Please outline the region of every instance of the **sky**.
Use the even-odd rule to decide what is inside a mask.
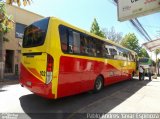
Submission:
[[[135,33],[139,40],[140,45],[141,44],[147,42],[136,30],[130,23],[129,21],[119,22],[117,16],[117,6],[115,6],[111,1],[113,0],[31,0],[33,1],[30,6],[28,6],[24,7],[22,4],[21,8],[28,10],[41,15],[45,17],[52,16],[59,18],[73,25],[88,31],[90,31],[91,25],[93,21],[94,18],[96,18],[100,28],[104,28],[109,29],[113,26],[117,32],[122,32],[123,36],[130,32],[131,33]],[[138,18],[138,19],[143,26],[147,31],[153,40],[156,39],[157,33],[157,31],[160,31],[160,22],[159,24],[160,13],[157,13],[150,15]]]

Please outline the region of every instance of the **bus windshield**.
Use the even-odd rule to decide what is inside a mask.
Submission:
[[[139,61],[140,64],[148,65],[152,65],[154,62],[149,58],[140,58]]]
[[[45,39],[48,26],[48,24],[49,18],[44,18],[46,19],[43,19],[39,21],[35,22],[27,27],[25,28],[23,40],[23,47],[26,48],[39,46],[43,44]]]
[[[139,61],[141,63],[147,63],[149,60],[150,59],[144,58],[140,58]]]

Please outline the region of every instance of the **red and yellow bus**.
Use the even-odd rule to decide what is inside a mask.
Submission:
[[[131,79],[133,75],[136,70],[136,53],[119,45],[90,33],[73,26],[65,22],[53,17],[49,17],[35,22],[25,28],[22,49],[21,69],[20,78],[20,84],[26,87],[32,92],[36,94],[47,98],[51,98],[55,99],[80,93],[92,90],[96,92],[101,91],[102,87],[111,84],[124,80]]]

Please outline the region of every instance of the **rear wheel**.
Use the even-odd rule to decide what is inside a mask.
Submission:
[[[95,81],[94,88],[94,92],[99,92],[103,87],[103,78],[100,76],[98,76]]]

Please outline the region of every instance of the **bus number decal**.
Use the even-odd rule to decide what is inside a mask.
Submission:
[[[41,76],[45,76],[46,72],[44,71],[40,71]]]

